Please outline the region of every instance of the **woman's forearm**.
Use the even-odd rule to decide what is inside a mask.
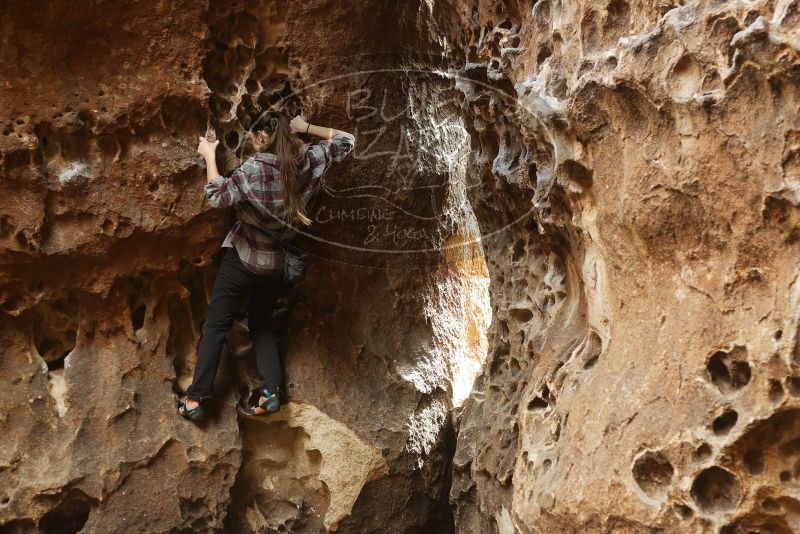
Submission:
[[[215,155],[210,156],[205,158],[206,162],[207,170],[207,180],[210,181],[219,174],[218,169],[216,164]]]
[[[307,133],[325,139],[330,139],[335,135],[341,133],[347,134],[347,132],[328,127],[324,127],[311,124],[309,125]]]

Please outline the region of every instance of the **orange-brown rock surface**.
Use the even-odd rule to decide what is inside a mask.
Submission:
[[[486,350],[487,278],[479,247],[468,238],[471,213],[461,180],[449,180],[438,144],[449,137],[468,148],[464,127],[413,139],[414,162],[392,167],[381,153],[394,152],[404,128],[412,132],[433,123],[434,116],[404,110],[411,88],[398,85],[409,78],[402,73],[376,77],[369,72],[401,63],[402,36],[415,33],[414,11],[400,15],[386,3],[264,2],[3,3],[0,13],[3,41],[0,53],[0,189],[0,304],[1,308],[0,525],[7,532],[190,532],[452,531],[448,493],[453,434],[449,410],[466,395]],[[242,146],[244,130],[258,111],[281,101],[313,122],[354,132],[359,146],[353,157],[332,169],[310,212],[316,221],[304,239],[313,256],[306,281],[293,292],[289,313],[275,319],[284,328],[287,402],[272,418],[238,422],[233,405],[252,382],[253,359],[242,319],[234,324],[217,383],[218,400],[212,419],[199,428],[176,416],[172,393],[188,386],[221,243],[233,214],[204,204],[205,169],[196,150],[198,138],[212,128],[222,141],[217,156],[223,173],[232,170],[252,149]],[[391,136],[381,140],[368,132],[383,123],[366,109],[376,104],[392,115]],[[441,120],[461,121],[454,100],[440,109]],[[455,93],[453,86],[441,82],[420,89]],[[352,192],[365,187],[380,190],[366,197]],[[353,75],[338,82],[345,61]]]
[[[800,532],[800,290],[798,284],[800,217],[800,121],[798,115],[800,4],[797,0],[559,2],[555,0],[297,1],[262,0],[42,3],[7,0],[0,5],[0,423],[0,529],[4,532],[725,532]],[[274,323],[282,332],[288,398],[279,412],[261,420],[236,419],[234,405],[252,383],[254,368],[243,315],[233,324],[217,384],[212,420],[198,427],[176,415],[172,395],[188,385],[223,237],[233,214],[203,203],[204,165],[196,150],[199,135],[216,132],[220,170],[226,174],[252,152],[243,135],[254,115],[271,104],[302,112],[312,122],[355,133],[354,155],[333,168],[309,208],[314,223],[299,241],[313,253],[307,279],[288,296]]]
[[[470,196],[482,233],[527,212],[531,216],[484,244],[491,281],[492,320],[487,363],[460,417],[451,493],[458,532],[800,532],[800,427],[798,322],[800,102],[800,3],[795,1],[713,2],[632,1],[572,2],[541,0],[529,2],[444,1],[442,27],[464,59],[465,119],[475,144],[468,169],[481,176]]]

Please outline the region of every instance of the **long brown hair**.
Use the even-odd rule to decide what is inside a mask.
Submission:
[[[278,157],[278,163],[284,189],[283,193],[286,216],[289,220],[309,225],[312,221],[305,215],[298,174],[299,168],[300,147],[305,143],[291,131],[288,117],[281,111],[271,109],[262,113],[252,124],[250,128],[251,132],[262,131],[275,135],[269,149]]]

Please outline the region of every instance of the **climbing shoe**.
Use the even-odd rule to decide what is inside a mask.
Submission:
[[[180,399],[180,398],[176,400],[176,407],[180,415],[195,422],[202,421],[205,417],[204,402],[200,401],[196,407],[189,409],[186,404],[188,398]]]
[[[280,407],[280,399],[282,392],[280,387],[269,388],[267,387],[261,387],[254,391],[249,402],[245,406],[240,405],[239,409],[244,415],[253,416],[263,416],[278,411]]]

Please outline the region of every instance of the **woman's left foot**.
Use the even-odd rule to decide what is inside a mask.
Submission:
[[[244,406],[240,406],[240,411],[246,415],[255,416],[263,416],[278,411],[280,407],[280,399],[281,387],[275,387],[271,388],[263,387],[258,390],[259,396],[255,404],[251,403]]]
[[[194,421],[200,421],[205,417],[205,413],[203,409],[202,403],[184,396],[184,397],[176,401],[176,407],[180,415]]]

